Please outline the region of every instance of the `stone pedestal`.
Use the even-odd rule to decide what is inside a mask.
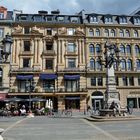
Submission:
[[[116,87],[116,82],[115,78],[113,65],[109,68],[108,66],[106,73],[106,77],[107,75],[106,80],[106,85],[107,87],[106,92],[105,103],[106,101],[108,108],[113,101],[116,103],[119,103],[119,92],[117,92]]]

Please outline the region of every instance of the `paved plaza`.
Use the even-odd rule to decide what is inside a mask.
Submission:
[[[45,116],[37,116],[33,118],[21,117],[0,117],[0,128],[6,129],[5,130],[3,134],[4,140],[140,140],[140,120],[134,121],[127,121],[107,122],[90,122],[82,118],[77,117],[67,118],[49,118]]]

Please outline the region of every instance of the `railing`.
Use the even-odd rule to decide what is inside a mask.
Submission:
[[[32,93],[45,93],[43,92],[48,93],[56,93],[54,92],[61,93],[65,93],[63,92],[67,93],[66,92],[70,93],[79,92],[87,92],[88,91],[87,88],[83,88],[73,89],[69,89],[69,90],[66,88],[59,88],[57,89],[45,89],[47,90],[44,89],[37,91],[36,90]],[[10,91],[8,92],[13,93],[18,93],[16,92],[20,93],[18,92],[22,93],[26,93],[25,90],[26,89],[16,89],[18,90],[14,89],[10,89]]]
[[[61,72],[86,72],[86,69],[82,68],[65,68],[63,69],[59,69],[56,71]]]
[[[55,55],[56,54],[54,50],[45,50],[45,52],[44,50],[42,54],[44,54],[47,55],[45,54],[50,55]]]
[[[11,71],[14,72],[39,72],[40,70],[40,68],[11,68]]]

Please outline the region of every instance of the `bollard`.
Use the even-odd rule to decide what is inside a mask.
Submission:
[[[0,140],[3,140],[3,137],[1,135],[3,133],[4,129],[0,128],[0,136]]]

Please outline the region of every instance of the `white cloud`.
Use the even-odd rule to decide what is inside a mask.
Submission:
[[[4,1],[0,1],[2,6],[4,6],[8,8],[8,10],[18,9],[19,10],[23,10],[24,13],[37,13],[37,11],[42,10],[50,11],[58,9],[64,14],[73,14],[78,12],[84,9],[88,12],[93,13],[91,12],[100,13],[125,14],[129,14],[133,11],[137,9],[140,4],[140,0],[101,0],[17,0],[2,0]]]

